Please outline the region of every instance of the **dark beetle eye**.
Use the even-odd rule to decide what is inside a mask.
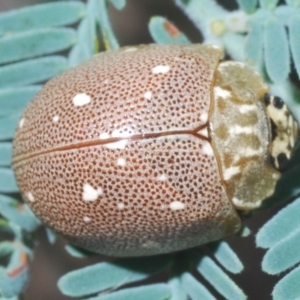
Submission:
[[[283,101],[280,97],[276,96],[274,96],[273,104],[275,108],[276,107],[277,109],[281,109],[284,105],[284,102]]]
[[[287,155],[284,153],[280,153],[277,157],[278,164],[279,166],[279,170],[280,170],[284,169],[287,165],[288,161]]]

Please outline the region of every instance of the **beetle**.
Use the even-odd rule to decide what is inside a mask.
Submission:
[[[220,239],[239,230],[242,222],[236,210],[246,210],[258,208],[263,200],[272,194],[282,171],[290,158],[298,137],[298,124],[280,97],[269,95],[269,89],[259,74],[239,62],[229,61],[220,62],[223,52],[216,46],[195,44],[191,45],[144,45],[122,48],[101,53],[49,81],[30,103],[23,114],[16,131],[13,148],[13,167],[18,184],[25,200],[40,219],[75,245],[103,254],[118,256],[146,256],[177,251]]]

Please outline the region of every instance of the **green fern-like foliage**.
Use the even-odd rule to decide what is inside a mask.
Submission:
[[[113,5],[120,10],[126,5],[125,0],[89,0],[85,1],[58,1],[24,8],[0,14],[0,221],[0,230],[10,237],[0,242],[0,256],[9,259],[0,268],[0,299],[18,299],[28,280],[30,260],[34,258],[33,247],[34,233],[41,223],[18,197],[18,189],[10,165],[13,133],[23,109],[30,100],[41,88],[41,83],[88,58],[98,51],[101,44],[107,49],[119,48],[119,44],[112,30],[106,5]],[[246,299],[247,295],[232,279],[244,269],[240,259],[227,242],[222,241],[202,247],[172,254],[153,257],[109,260],[69,272],[59,279],[58,286],[62,293],[71,297],[85,299],[169,299],[176,300],[199,299],[215,299],[220,296],[226,299]],[[237,0],[238,10],[228,11],[212,0],[174,0],[175,4],[181,9],[203,35],[204,42],[220,46],[234,60],[244,61],[252,68],[260,72],[271,87],[272,92],[284,98],[298,120],[300,119],[299,91],[289,80],[291,61],[300,76],[300,0],[286,0],[286,4],[278,6],[277,0]],[[273,299],[300,299],[299,244],[299,222],[300,198],[296,200],[283,209],[261,228],[256,238],[257,246],[268,249],[262,261],[262,270],[270,275],[289,270],[273,289]],[[153,16],[148,24],[151,36],[156,43],[181,44],[191,43],[186,35],[178,30],[175,25],[162,16]],[[271,207],[299,194],[299,167],[294,167],[279,183],[275,195],[266,201],[266,206]],[[167,274],[164,282],[144,284],[138,282],[162,273]],[[73,257],[80,258],[90,255],[68,244],[66,249]],[[55,235],[48,229],[49,240],[55,242]],[[300,155],[299,150],[291,164],[296,165]],[[239,238],[248,233],[246,227]],[[68,55],[57,55],[62,50]],[[102,40],[97,39],[100,30]]]

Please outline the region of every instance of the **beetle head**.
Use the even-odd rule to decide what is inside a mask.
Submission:
[[[267,114],[269,118],[271,127],[272,140],[270,144],[270,152],[271,162],[274,168],[282,172],[286,169],[286,168],[299,137],[299,131],[298,124],[294,117],[284,102],[280,97],[266,94],[264,100],[266,107]]]

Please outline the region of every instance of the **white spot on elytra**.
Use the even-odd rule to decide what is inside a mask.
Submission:
[[[151,91],[147,91],[144,95],[144,98],[148,100],[151,100],[152,96],[152,92]]]
[[[19,128],[22,128],[24,124],[25,120],[26,119],[22,118],[19,123]]]
[[[215,98],[218,98],[219,97],[224,99],[229,98],[232,96],[230,91],[229,91],[225,89],[221,89],[223,88],[216,86],[218,87],[214,87],[214,94]]]
[[[119,137],[124,138],[132,136],[132,129],[129,127],[124,127],[120,129],[116,129],[113,131],[111,136],[114,137]]]
[[[55,123],[59,121],[59,117],[60,116],[56,115],[52,118],[53,122],[55,122]]]
[[[256,110],[257,107],[255,105],[251,105],[243,104],[245,105],[240,105],[239,107],[239,111],[243,114],[247,113],[248,112]]]
[[[30,202],[34,202],[35,200],[35,199],[32,193],[31,192],[27,192],[26,195],[28,199]]]
[[[126,52],[134,52],[138,50],[138,48],[134,47],[131,47],[127,48],[123,51]]]
[[[213,156],[214,154],[213,150],[210,144],[208,143],[206,143],[203,147],[202,149],[203,153],[209,156]]]
[[[224,174],[223,174],[225,182],[226,181],[230,179],[230,178],[239,173],[240,173],[240,167],[236,166],[235,167],[231,167],[224,170]]]
[[[208,114],[205,112],[203,112],[200,116],[200,121],[204,123],[206,123],[208,119]]]
[[[117,206],[119,210],[123,210],[125,207],[124,203],[121,203],[121,202],[117,204]]]
[[[126,160],[125,159],[121,157],[122,158],[118,158],[117,161],[117,165],[122,166],[126,166]]]
[[[120,140],[120,141],[108,143],[104,145],[106,148],[113,149],[125,149],[126,146],[128,142],[128,140]]]
[[[100,133],[99,138],[102,139],[106,139],[110,137],[110,135],[108,133],[104,132],[102,133]]]
[[[166,65],[159,65],[152,68],[152,73],[155,74],[164,74],[168,72],[169,72],[170,68],[170,66]]]
[[[73,102],[75,106],[83,106],[91,102],[91,97],[88,95],[84,93],[81,93],[77,94],[77,95],[73,97]]]
[[[86,216],[84,216],[83,219],[84,222],[89,223],[91,220],[92,219]]]
[[[165,174],[161,174],[163,175],[159,175],[158,178],[159,181],[166,181],[167,179],[167,175]]]
[[[177,211],[175,210],[181,210],[185,208],[185,204],[179,201],[174,201],[170,203],[170,206],[171,210]]]
[[[101,194],[102,196],[103,191],[100,187],[96,189],[91,186],[90,184],[86,183],[83,187],[83,200],[86,201],[93,201],[97,200],[97,199]]]

